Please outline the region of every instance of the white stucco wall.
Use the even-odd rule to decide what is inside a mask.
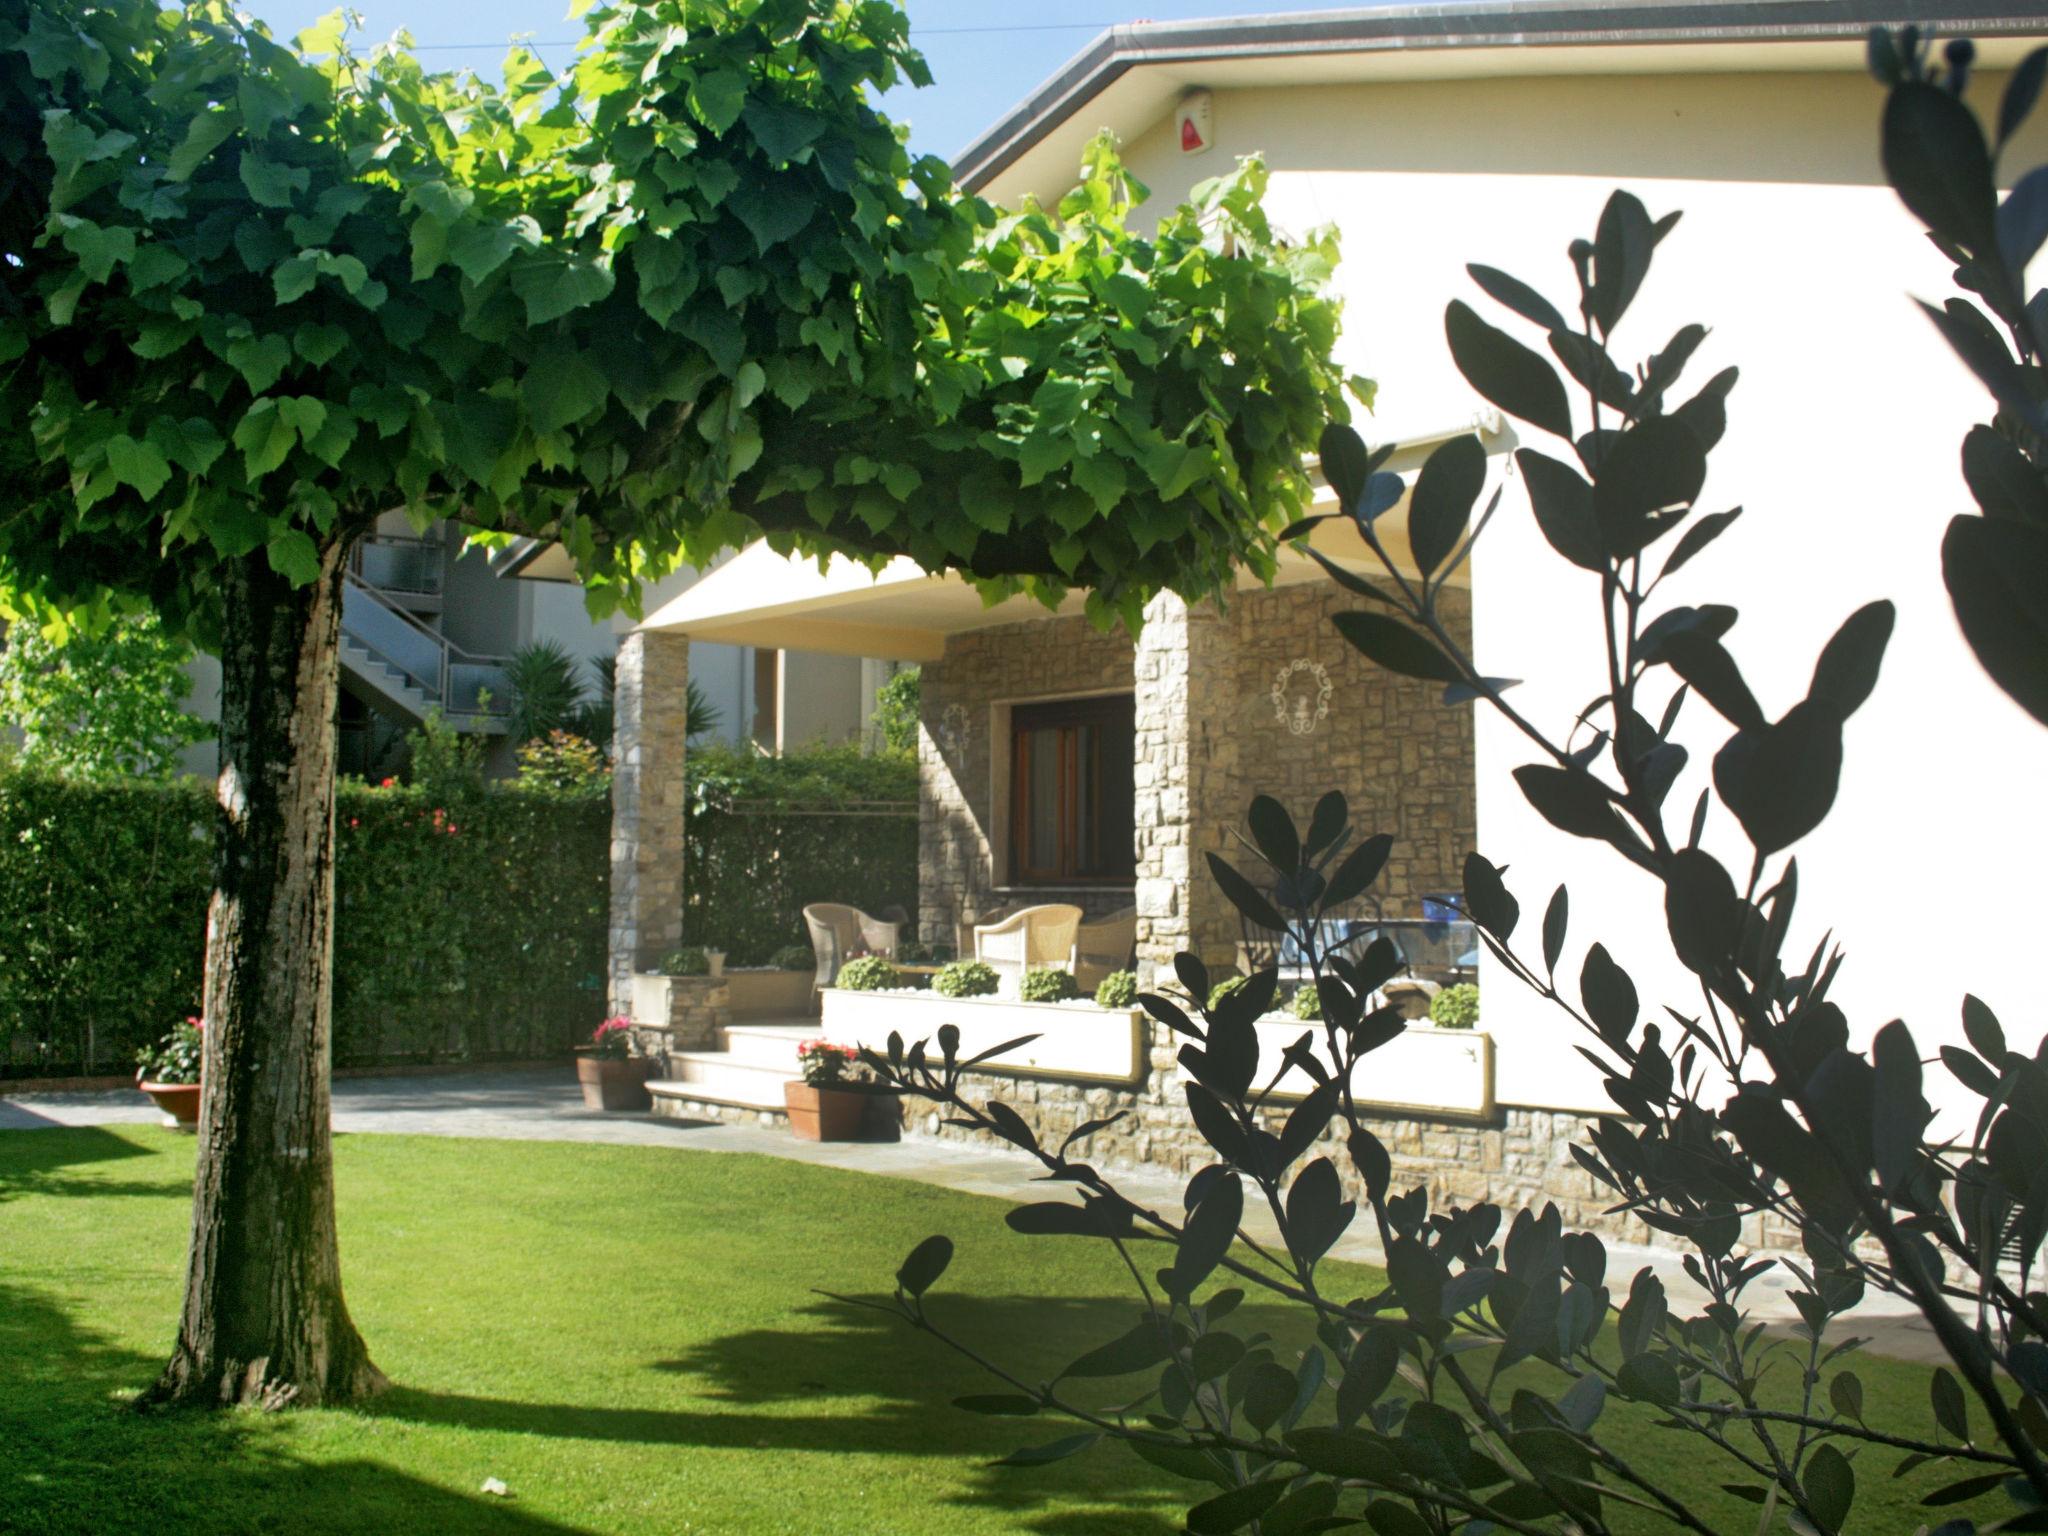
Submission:
[[[1184,158],[1160,128],[1129,147],[1133,167],[1166,205],[1239,154],[1262,149],[1275,170],[1268,206],[1285,229],[1335,221],[1344,232],[1345,365],[1380,381],[1380,411],[1362,427],[1370,441],[1459,422],[1480,404],[1450,362],[1441,327],[1445,302],[1459,295],[1536,346],[1541,340],[1477,293],[1462,269],[1473,260],[1510,270],[1572,309],[1567,242],[1592,231],[1609,188],[1624,184],[1656,214],[1684,210],[1619,338],[1644,358],[1685,321],[1713,327],[1678,397],[1728,363],[1743,369],[1702,507],[1746,506],[1744,519],[1669,588],[1672,601],[1730,601],[1744,612],[1729,641],[1766,709],[1776,715],[1804,693],[1814,657],[1842,617],[1875,596],[1898,603],[1899,625],[1877,693],[1850,726],[1842,791],[1829,823],[1798,847],[1802,891],[1793,952],[1832,928],[1850,954],[1836,993],[1860,1041],[1893,1016],[1907,1019],[1926,1053],[1960,1036],[1958,1006],[1966,989],[1992,1003],[2016,1045],[2033,1046],[2048,998],[2031,939],[2046,914],[2031,871],[2048,855],[2048,830],[2034,810],[2048,738],[1988,683],[1961,642],[1939,578],[1938,541],[1950,515],[1972,508],[1956,462],[1963,431],[1989,414],[1985,397],[1906,298],[1947,296],[1950,273],[1880,178],[1876,152],[1881,93],[1862,75],[1459,82],[1215,93],[1216,151]],[[1531,939],[1553,885],[1570,884],[1574,919],[1564,969],[1576,977],[1585,944],[1598,935],[1635,975],[1647,1005],[1696,1010],[1698,991],[1669,964],[1659,891],[1609,852],[1553,831],[1526,806],[1508,772],[1535,754],[1484,710],[1477,739],[1480,849],[1511,870]],[[1484,672],[1527,679],[1517,704],[1556,732],[1602,689],[1593,581],[1546,548],[1515,484],[1475,563],[1476,648]],[[1498,1041],[1502,1101],[1556,1107],[1608,1107],[1567,1023],[1495,969],[1483,979],[1485,1024]],[[1688,811],[1727,727],[1695,700],[1681,733],[1695,756],[1669,803]],[[1746,865],[1746,844],[1718,805],[1707,841],[1730,864]],[[2048,136],[2038,132],[2008,158],[2022,169],[2048,157]],[[1976,84],[1977,102],[1996,101],[2002,80]]]

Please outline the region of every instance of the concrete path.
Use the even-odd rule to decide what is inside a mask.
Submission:
[[[893,1144],[799,1142],[782,1126],[686,1121],[587,1110],[571,1074],[565,1068],[545,1067],[396,1077],[341,1077],[334,1082],[334,1126],[340,1132],[400,1134],[662,1146],[709,1152],[746,1152],[926,1183],[1018,1201],[1059,1198],[1059,1192],[1038,1181],[1039,1164],[1014,1150],[912,1140]],[[161,1115],[136,1092],[0,1096],[0,1131],[70,1126],[159,1122]],[[1910,1304],[1880,1295],[1831,1332],[1831,1339],[1866,1336],[1875,1352],[1923,1362],[1946,1360],[1941,1347]],[[1608,1284],[1619,1293],[1645,1263],[1659,1275],[1676,1310],[1690,1316],[1705,1300],[1672,1252],[1609,1242]],[[1128,1197],[1169,1214],[1179,1211],[1183,1181],[1161,1169],[1117,1171],[1114,1181]],[[1780,1267],[1760,1278],[1746,1293],[1750,1317],[1782,1327],[1798,1318],[1789,1298],[1794,1278]],[[1378,1264],[1382,1253],[1367,1223],[1356,1223],[1332,1252],[1339,1258]],[[1263,1242],[1274,1235],[1269,1216],[1255,1207],[1247,1209],[1246,1230]]]

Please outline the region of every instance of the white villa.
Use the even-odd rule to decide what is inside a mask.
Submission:
[[[1451,365],[1440,318],[1452,297],[1478,298],[1464,265],[1484,261],[1560,297],[1572,290],[1566,245],[1590,231],[1611,188],[1628,187],[1656,214],[1684,210],[1622,335],[1644,357],[1686,321],[1712,328],[1691,374],[1742,368],[1705,500],[1748,514],[1668,595],[1741,608],[1730,643],[1769,710],[1804,692],[1814,656],[1844,615],[1878,595],[1898,603],[1899,625],[1878,691],[1848,733],[1848,765],[1833,817],[1801,845],[1800,944],[1831,928],[1850,953],[1836,996],[1862,1033],[1904,1016],[1929,1050],[1953,1035],[1966,989],[2023,1028],[2048,1012],[2048,987],[2024,937],[2045,917],[2035,883],[2013,876],[2048,859],[2048,828],[2032,810],[2048,739],[1981,674],[1956,629],[1940,579],[1938,544],[1948,517],[1969,508],[1957,447],[1988,401],[1907,298],[1947,294],[1951,273],[1882,179],[1877,152],[1882,93],[1863,70],[1866,29],[1918,19],[1979,41],[1979,107],[2048,27],[2037,8],[1858,0],[1516,0],[1123,27],[1106,33],[959,157],[961,181],[1001,203],[1058,199],[1094,132],[1113,128],[1161,207],[1253,151],[1272,168],[1268,208],[1282,228],[1340,227],[1345,366],[1379,380],[1379,413],[1360,427],[1411,472],[1437,441],[1476,429],[1509,489],[1456,602],[1484,672],[1522,678],[1521,710],[1560,729],[1599,692],[1596,605],[1535,530],[1507,457],[1517,440]],[[788,565],[756,547],[653,613],[621,647],[613,925],[614,999],[631,1004],[634,975],[681,939],[681,696],[693,644],[771,645],[924,664],[919,927],[931,940],[994,908],[1062,900],[1095,914],[1136,906],[1136,966],[1147,981],[1182,947],[1228,965],[1243,935],[1203,867],[1263,790],[1303,816],[1321,790],[1343,788],[1364,828],[1394,833],[1397,853],[1375,897],[1390,917],[1456,888],[1468,849],[1507,866],[1527,908],[1567,882],[1574,914],[1565,974],[1596,935],[1632,970],[1651,1005],[1690,995],[1669,956],[1658,891],[1605,850],[1551,829],[1523,800],[1509,773],[1530,754],[1496,719],[1373,668],[1329,624],[1356,601],[1298,557],[1271,589],[1245,584],[1225,607],[1156,600],[1136,641],[1018,602],[986,610],[965,584],[899,563],[882,573]],[[1368,1089],[1403,1179],[1467,1198],[1558,1198],[1571,1222],[1595,1222],[1599,1203],[1563,1146],[1586,1112],[1610,1107],[1562,1016],[1482,964],[1480,1030],[1448,1045],[1420,1030]],[[1037,1007],[1030,1056],[1000,1060],[988,1088],[1053,1130],[1117,1104],[1138,1111],[1090,1155],[1183,1165],[1198,1156],[1169,1042],[1140,1017]],[[749,1035],[712,983],[642,1005],[678,1055],[662,1103],[746,1112],[778,1103],[786,1043]],[[880,998],[832,1007],[826,1029],[929,1034],[925,1017],[889,1024]],[[1691,800],[1722,733],[1703,709],[1681,802]],[[2006,157],[2021,170],[2048,158],[2039,128]],[[1330,524],[1326,554],[1368,569]],[[1190,150],[1182,112],[1201,114]]]

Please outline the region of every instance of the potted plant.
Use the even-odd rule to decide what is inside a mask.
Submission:
[[[164,1112],[164,1125],[169,1128],[195,1130],[200,1109],[203,1050],[203,1020],[196,1016],[187,1018],[152,1046],[138,1052],[137,1086]]]
[[[784,1095],[792,1132],[797,1138],[818,1141],[846,1141],[858,1139],[869,1095],[860,1088],[854,1075],[857,1050],[821,1039],[802,1041],[796,1049],[803,1078],[785,1084]]]
[[[644,1110],[652,1107],[646,1085],[647,1069],[652,1063],[630,1057],[631,1019],[619,1015],[603,1021],[594,1032],[591,1044],[577,1051],[577,1076],[587,1108],[609,1111]]]

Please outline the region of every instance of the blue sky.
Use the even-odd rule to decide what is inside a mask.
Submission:
[[[914,149],[950,158],[1107,26],[1143,19],[1161,21],[1232,15],[1339,8],[1309,0],[1034,0],[1029,4],[1003,4],[993,0],[908,0],[914,39],[928,59],[937,82],[927,90],[899,89],[888,94],[882,107],[893,119],[910,122]],[[401,28],[410,31],[426,62],[435,67],[471,66],[494,77],[508,39],[525,34],[553,67],[569,63],[582,27],[565,19],[569,0],[355,0],[370,37],[380,39]],[[332,0],[243,0],[284,41],[335,6]]]

